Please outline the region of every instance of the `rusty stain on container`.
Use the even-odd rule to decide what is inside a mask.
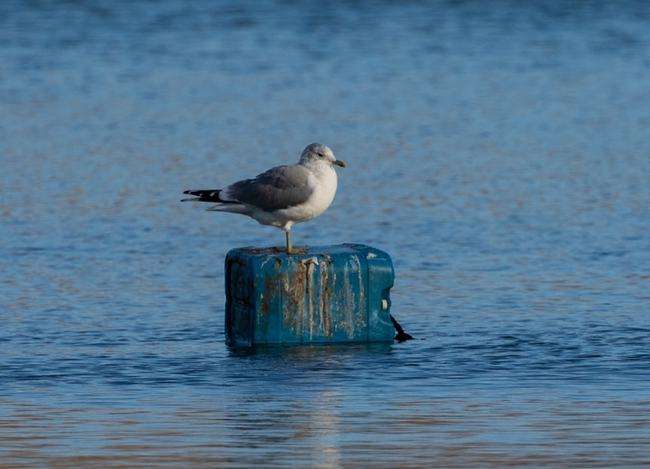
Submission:
[[[368,246],[346,244],[337,246],[314,247],[303,249],[300,253],[289,255],[271,248],[241,248],[229,252],[226,261],[226,330],[229,343],[234,346],[249,346],[257,344],[362,342],[369,341],[388,341],[393,339],[393,328],[386,304],[390,304],[388,295],[394,279],[392,262],[386,253]],[[235,300],[243,295],[247,296],[243,303]]]
[[[330,260],[326,255],[321,263],[320,280],[320,321],[322,326],[323,334],[328,337],[331,337],[332,333],[332,327],[330,308],[332,292],[331,285],[329,282]]]

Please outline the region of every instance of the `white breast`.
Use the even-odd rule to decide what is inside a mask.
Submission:
[[[323,163],[319,165],[310,167],[311,174],[309,176],[308,183],[313,189],[313,193],[305,203],[295,207],[277,211],[294,223],[298,223],[310,220],[322,214],[331,204],[334,199],[337,188],[337,175],[334,169],[328,164]]]
[[[328,164],[323,166],[318,170],[313,172],[312,180],[310,183],[314,184],[315,189],[308,202],[314,212],[314,216],[318,216],[330,206],[334,199],[337,188],[337,175],[335,170]]]

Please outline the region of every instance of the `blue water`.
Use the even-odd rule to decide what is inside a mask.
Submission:
[[[8,1],[0,4],[0,461],[4,465],[221,465],[376,466],[635,465],[650,464],[650,79],[650,7],[644,2],[358,2],[188,2]],[[210,213],[177,201],[183,188],[219,186],[293,160],[312,140],[326,143],[350,166],[342,171],[336,202],[323,216],[294,230],[296,244],[366,243],[390,252],[397,268],[392,311],[416,340],[400,344],[231,351],[224,346],[223,260],[228,249],[242,245],[282,245],[282,233],[242,217]]]

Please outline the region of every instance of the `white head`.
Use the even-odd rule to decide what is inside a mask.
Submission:
[[[330,148],[325,145],[318,143],[312,143],[305,148],[302,153],[299,160],[300,164],[306,164],[321,163],[323,162],[330,165],[335,165],[341,167],[345,167],[346,163],[340,160],[337,160]]]

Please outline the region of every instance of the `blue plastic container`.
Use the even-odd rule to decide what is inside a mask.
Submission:
[[[226,257],[226,330],[228,342],[233,347],[248,347],[261,344],[300,344],[393,341],[394,329],[390,317],[390,302],[389,293],[394,281],[394,272],[391,259],[387,253],[365,245],[343,244],[344,245],[311,247],[290,255],[273,248],[242,248],[231,250]]]

